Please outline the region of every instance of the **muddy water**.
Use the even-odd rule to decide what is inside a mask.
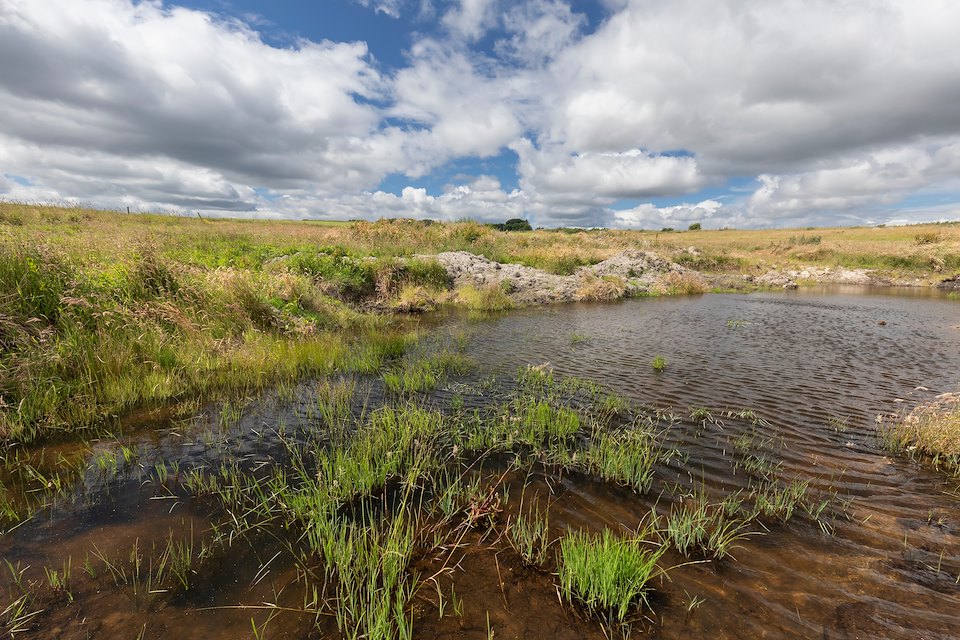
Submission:
[[[548,363],[558,372],[593,379],[634,400],[689,413],[691,407],[751,409],[768,422],[785,476],[811,480],[811,491],[833,498],[830,535],[811,521],[792,521],[744,543],[733,562],[680,568],[660,587],[654,634],[664,638],[959,638],[960,630],[960,497],[948,495],[957,486],[937,473],[891,457],[879,449],[874,429],[878,414],[896,413],[939,392],[955,390],[960,382],[960,304],[928,295],[836,289],[779,293],[634,300],[617,305],[559,307],[516,312],[474,329],[471,353],[489,370],[505,375],[522,365]],[[745,486],[747,474],[731,472],[727,459],[740,427],[734,424],[703,430],[688,420],[678,425],[671,437],[690,458],[682,468],[659,470],[660,487],[675,474],[688,484]],[[641,500],[582,483],[565,487],[575,498],[557,502],[556,517],[577,525],[635,526]],[[667,358],[668,368],[657,374],[650,365],[656,354]]]
[[[519,367],[547,363],[558,373],[589,378],[635,401],[673,412],[668,443],[684,455],[658,468],[653,489],[647,497],[574,475],[557,479],[548,472],[511,483],[513,494],[524,484],[554,496],[550,514],[552,529],[634,529],[652,507],[682,501],[686,493],[728,494],[748,486],[749,474],[738,463],[745,442],[751,453],[778,464],[782,478],[810,480],[811,494],[830,502],[821,521],[798,516],[785,524],[771,524],[734,551],[735,560],[689,565],[658,581],[647,620],[635,627],[635,636],[660,638],[960,638],[960,497],[954,480],[885,454],[876,445],[877,414],[892,414],[960,384],[960,303],[919,291],[809,290],[781,293],[634,300],[615,305],[571,305],[527,310],[487,319],[449,317],[432,329],[466,338],[467,351],[478,361],[477,371],[448,385],[434,399],[449,401],[466,389],[510,379]],[[238,459],[249,469],[283,464],[277,433],[311,421],[309,384],[220,409],[162,411],[120,437],[134,453],[132,461],[113,463],[111,441],[49,449],[44,454],[44,473],[62,464],[56,460],[84,458],[69,487],[28,522],[0,538],[0,557],[28,569],[25,578],[40,582],[43,570],[73,559],[75,602],[44,602],[43,624],[28,637],[252,637],[251,618],[266,638],[325,637],[311,617],[291,611],[303,605],[295,569],[282,559],[282,541],[265,535],[233,545],[198,568],[197,586],[176,598],[116,587],[101,569],[90,579],[80,575],[83,561],[94,550],[115,560],[171,536],[206,538],[217,510],[160,486],[155,464],[177,462],[173,475],[197,467],[215,469],[225,459]],[[465,617],[438,620],[427,588],[415,606],[417,636],[487,638],[487,620],[499,639],[602,637],[595,622],[559,605],[552,576],[524,569],[490,539],[478,540],[458,562],[456,590],[464,598]],[[377,404],[383,398],[375,379],[359,383],[361,403]],[[761,427],[723,411],[752,409]],[[650,363],[657,354],[668,360],[666,371],[655,373]],[[690,419],[691,407],[704,407],[713,420]],[[465,394],[467,405],[483,404],[484,394]],[[675,553],[664,557],[666,566],[687,561]],[[278,604],[291,610],[279,614],[262,603]]]

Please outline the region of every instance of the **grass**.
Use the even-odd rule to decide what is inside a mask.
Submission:
[[[683,555],[690,557],[700,557],[718,560],[728,557],[741,541],[750,535],[748,518],[738,517],[736,508],[738,496],[734,495],[720,503],[711,503],[704,492],[696,492],[667,515],[661,535],[665,543],[674,548]]]
[[[929,404],[919,406],[904,418],[882,425],[879,433],[883,446],[891,452],[906,454],[914,458],[927,461],[955,476],[960,476],[960,398],[957,394],[950,394],[944,398]]]
[[[549,512],[547,508],[541,509],[538,504],[524,513],[524,508],[521,503],[520,511],[515,518],[507,523],[507,530],[511,544],[526,566],[541,566],[546,562],[551,542],[549,535]]]
[[[668,364],[667,360],[662,356],[658,355],[653,358],[651,364],[652,368],[657,372],[661,372],[665,370]]]
[[[457,293],[457,298],[461,304],[470,310],[492,312],[504,311],[514,308],[515,304],[502,285],[495,282],[483,287],[476,287],[469,285],[460,288]]]
[[[648,582],[658,574],[657,562],[664,551],[663,547],[652,546],[634,537],[623,537],[606,529],[597,537],[581,532],[569,533],[561,539],[558,572],[560,592],[567,601],[581,605],[588,611],[599,616],[609,624],[626,622],[632,608],[639,604],[647,604]]]

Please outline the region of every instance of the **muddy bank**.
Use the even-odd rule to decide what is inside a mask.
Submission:
[[[436,258],[453,280],[455,287],[471,286],[476,287],[501,286],[517,305],[530,305],[563,302],[618,299],[624,297],[664,292],[678,288],[705,291],[710,285],[700,273],[665,259],[653,252],[636,250],[627,250],[592,266],[582,267],[570,275],[559,275],[523,265],[499,263],[465,251],[437,253]]]

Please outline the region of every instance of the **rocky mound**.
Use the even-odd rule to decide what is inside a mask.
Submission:
[[[515,303],[523,305],[586,300],[607,300],[662,290],[667,290],[681,282],[686,289],[706,289],[706,284],[698,273],[664,259],[652,252],[628,250],[592,266],[579,268],[574,274],[566,276],[548,273],[540,269],[514,264],[502,264],[465,251],[439,253],[436,257],[458,287],[468,285],[476,287],[501,286]]]

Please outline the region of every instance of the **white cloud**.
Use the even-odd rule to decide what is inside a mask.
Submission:
[[[353,0],[365,8],[370,8],[379,13],[384,14],[393,18],[399,18],[402,10],[405,4],[404,0]]]
[[[751,213],[771,219],[782,219],[811,212],[845,212],[895,203],[910,193],[935,185],[960,191],[960,138],[946,143],[892,147],[853,157],[829,167],[799,173],[780,175],[763,174],[759,176],[760,186],[749,199],[748,205]]]
[[[638,149],[629,149],[622,152],[588,152],[573,155],[565,154],[562,148],[538,150],[528,141],[522,141],[513,146],[519,156],[524,188],[541,194],[591,200],[598,197],[602,199],[639,198],[661,195],[675,195],[691,192],[705,184],[705,178],[699,173],[695,158],[653,155]]]
[[[485,34],[488,30],[496,25],[498,17],[498,0],[457,0],[442,18],[442,23],[454,36],[463,38],[469,41],[477,40]]]
[[[656,150],[684,149],[696,152],[705,171],[722,175],[790,170],[824,157],[921,135],[935,136],[960,130],[960,47],[956,46],[956,25],[960,23],[960,4],[943,0],[856,0],[840,4],[827,0],[800,3],[738,0],[649,2],[637,0],[608,20],[597,32],[564,51],[552,68],[559,97],[547,134],[579,151],[619,151],[637,145]]]
[[[528,215],[538,224],[669,226],[704,220],[715,226],[814,224],[886,217],[912,194],[960,193],[960,50],[956,38],[960,4],[943,0],[776,1],[772,0],[601,0],[611,15],[585,36],[586,20],[564,0],[459,0],[444,4],[423,0],[354,0],[393,18],[414,10],[425,23],[399,68],[386,68],[371,58],[364,43],[298,42],[287,48],[266,45],[252,24],[149,0],[0,0],[0,173],[27,177],[29,184],[0,179],[0,198],[78,200],[92,204],[301,216],[419,215],[447,219],[468,216],[492,220]],[[518,154],[519,190],[508,193],[485,177],[464,180],[439,195],[412,188],[393,195],[376,190],[384,176],[402,172],[415,180],[453,159],[496,156],[507,147]],[[746,177],[758,177],[754,193],[729,200],[705,200],[696,191]],[[659,207],[647,204],[616,212],[617,199],[688,197],[693,204]],[[939,202],[937,212],[957,210]]]
[[[539,66],[553,58],[576,40],[586,21],[584,15],[573,12],[569,4],[556,0],[530,0],[510,7],[503,16],[503,25],[509,36],[498,41],[495,46],[498,53],[509,59],[514,59],[528,66]]]
[[[612,226],[620,228],[648,229],[669,228],[684,229],[692,223],[700,223],[706,228],[726,225],[711,224],[718,214],[725,213],[723,204],[715,200],[706,200],[695,204],[687,204],[665,207],[657,207],[651,204],[643,204],[633,208],[612,212]]]
[[[0,11],[0,132],[56,156],[56,150],[100,152],[123,157],[163,157],[257,183],[302,184],[328,177],[338,165],[330,150],[375,132],[380,117],[376,109],[355,99],[383,96],[384,82],[368,62],[364,44],[302,43],[296,50],[269,47],[243,24],[219,22],[207,14],[145,2],[134,5],[124,0],[92,0],[83,3],[7,1]],[[376,183],[380,176],[372,174],[343,182],[358,185]]]

